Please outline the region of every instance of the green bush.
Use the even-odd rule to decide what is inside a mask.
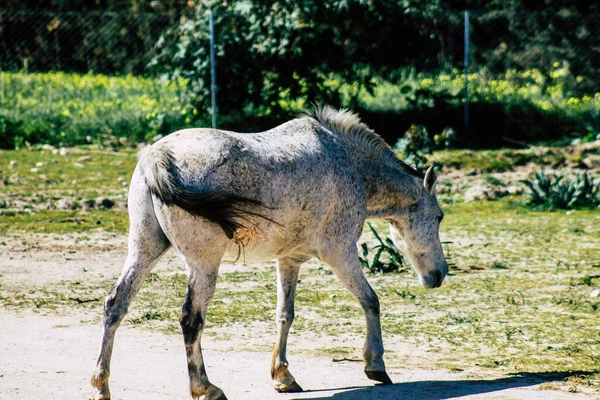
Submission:
[[[366,122],[389,142],[394,143],[411,129],[418,132],[410,150],[426,152],[455,145],[462,147],[492,147],[505,144],[502,136],[533,142],[541,139],[560,138],[572,133],[584,138],[595,138],[600,129],[600,95],[573,97],[564,88],[563,76],[566,70],[562,66],[548,76],[536,70],[520,72],[508,71],[503,79],[489,80],[484,78],[484,73],[469,75],[472,83],[471,125],[467,132],[462,124],[464,75],[456,71],[434,75],[417,73],[412,69],[398,70],[393,80],[371,79],[372,91],[357,83],[346,83],[341,76],[330,76],[323,85],[338,91],[343,106],[355,108]],[[129,75],[112,77],[91,74],[0,72],[0,148],[12,148],[35,143],[49,143],[55,145],[73,145],[85,143],[119,143],[118,139],[124,137],[130,143],[149,140],[160,134],[166,134],[183,127],[208,125],[209,116],[191,105],[190,82],[182,78],[166,81]],[[249,104],[246,108],[220,115],[219,124],[223,128],[245,132],[268,129],[292,117],[311,105],[306,94],[281,89],[277,93],[277,103]],[[223,90],[219,92],[220,101],[228,98],[229,94]]]
[[[566,182],[565,176],[545,174],[543,171],[538,171],[532,181],[523,180],[522,182],[530,189],[530,200],[532,204],[567,209],[579,207],[591,207],[600,206],[600,185],[595,183],[593,178],[587,173],[580,173]]]
[[[577,137],[595,137],[600,130],[600,93],[592,93],[585,95],[576,95],[567,89],[567,81],[573,79],[567,65],[557,64],[547,74],[535,69],[524,71],[509,70],[502,76],[493,78],[484,70],[469,74],[470,112],[470,126],[465,126],[463,121],[465,81],[465,74],[458,70],[436,74],[418,73],[412,68],[398,70],[391,79],[373,79],[372,91],[349,83],[341,83],[342,104],[349,105],[354,103],[367,123],[389,141],[395,141],[413,125],[423,126],[430,134],[431,139],[448,127],[454,128],[458,137],[454,144],[463,147],[495,147],[508,144],[503,137],[529,142],[534,142],[545,139],[556,139],[571,135]]]
[[[159,134],[165,134],[193,123],[198,116],[186,100],[185,82],[181,80],[173,82],[160,82],[156,79],[137,77],[131,75],[110,77],[104,75],[56,73],[19,73],[0,72],[0,148],[20,147],[27,143],[47,143],[55,145],[73,145],[86,143],[119,142],[113,138],[125,138],[131,143],[149,140]]]

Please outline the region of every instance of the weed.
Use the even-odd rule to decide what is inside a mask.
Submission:
[[[363,257],[360,258],[361,265],[372,273],[386,273],[406,270],[404,258],[395,246],[390,238],[386,237],[384,242],[370,223],[368,226],[378,243],[380,243],[369,250],[367,243],[362,243],[361,248]],[[369,260],[371,251],[374,252],[374,256]]]
[[[525,184],[530,190],[530,200],[533,205],[542,205],[567,209],[590,206],[600,206],[600,185],[596,184],[588,173],[581,173],[577,175],[568,182],[564,181],[565,175],[547,175],[542,171],[535,173],[535,179],[531,181],[525,180],[520,181]]]
[[[503,182],[499,179],[491,175],[483,175],[482,178],[484,181],[493,186],[501,186],[501,187],[505,186],[504,182]]]
[[[407,290],[394,290],[395,293],[402,298],[405,299],[413,300],[416,299],[416,295]]]
[[[503,263],[499,261],[494,261],[490,266],[491,269],[497,269],[504,270],[509,268]]]
[[[517,328],[512,328],[506,327],[505,330],[506,341],[510,341],[511,339],[516,333],[521,333],[519,334],[524,335],[523,331],[521,329]]]
[[[506,295],[506,302],[511,305],[521,305],[525,304],[525,300],[523,294],[520,292],[514,292],[516,293],[511,293]]]
[[[457,316],[450,313],[449,315],[448,313],[448,318],[451,322],[450,321],[449,325],[457,324],[470,323],[477,321],[468,317],[462,316]]]

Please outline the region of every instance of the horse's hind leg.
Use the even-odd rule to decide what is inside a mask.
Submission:
[[[210,260],[205,259],[193,265],[187,264],[189,277],[186,298],[183,305],[180,321],[185,343],[191,394],[194,399],[213,400],[226,400],[225,394],[219,388],[210,383],[205,368],[201,346],[201,338],[205,322],[206,312],[215,290],[218,270],[221,256],[219,255]]]
[[[357,298],[363,309],[365,314],[367,325],[367,335],[363,351],[363,355],[365,362],[365,373],[369,379],[381,382],[385,384],[391,384],[392,382],[385,370],[383,355],[384,352],[382,340],[380,320],[380,307],[378,298],[376,294],[369,284],[362,271],[357,249],[356,244],[354,243],[344,250],[330,254],[323,255],[322,259],[331,266],[333,271],[347,289]]]
[[[128,246],[128,253],[123,270],[116,284],[106,297],[103,324],[102,344],[97,361],[96,369],[91,378],[91,383],[95,390],[94,399],[110,399],[108,380],[110,372],[110,364],[115,334],[128,309],[131,301],[154,266],[170,245],[159,225],[154,213],[151,198],[149,192],[144,192],[139,182],[137,188],[134,175],[129,200],[130,228]]]
[[[278,339],[274,349],[271,366],[271,374],[273,381],[274,388],[280,392],[299,392],[303,389],[298,385],[288,369],[288,362],[286,356],[286,351],[288,334],[294,318],[294,299],[299,270],[301,263],[306,261],[293,258],[283,258],[278,260],[277,273],[277,295],[278,299],[277,304],[276,317],[278,333]]]

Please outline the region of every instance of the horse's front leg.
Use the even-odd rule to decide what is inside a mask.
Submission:
[[[218,263],[210,266],[192,266],[188,265],[189,277],[187,293],[180,318],[180,322],[184,339],[188,364],[188,370],[190,382],[190,391],[193,399],[214,400],[227,400],[220,388],[211,384],[207,376],[203,359],[201,347],[201,338],[205,322],[206,311],[215,291],[218,268]]]
[[[306,261],[292,258],[283,258],[278,260],[277,269],[277,300],[276,318],[278,333],[278,338],[274,349],[271,366],[271,374],[273,381],[274,388],[280,392],[299,392],[303,390],[296,382],[294,378],[288,369],[288,362],[286,356],[286,351],[288,334],[294,318],[294,299],[300,264]]]
[[[365,313],[367,329],[367,335],[363,350],[363,357],[365,361],[365,373],[369,379],[381,382],[385,384],[393,384],[385,370],[385,365],[383,359],[384,348],[383,347],[380,320],[380,307],[378,298],[376,294],[369,284],[362,271],[357,249],[356,244],[352,243],[349,247],[340,251],[333,251],[331,254],[323,255],[322,259],[329,265],[345,287],[358,299]]]

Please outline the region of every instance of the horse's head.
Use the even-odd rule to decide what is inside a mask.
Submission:
[[[443,217],[443,213],[437,201],[434,191],[437,178],[434,170],[431,166],[427,171],[423,180],[423,188],[417,192],[421,193],[415,202],[409,206],[401,209],[390,221],[390,233],[395,246],[405,253],[417,274],[421,285],[427,288],[435,288],[441,285],[448,271],[448,265],[445,259],[439,236],[439,227]]]

